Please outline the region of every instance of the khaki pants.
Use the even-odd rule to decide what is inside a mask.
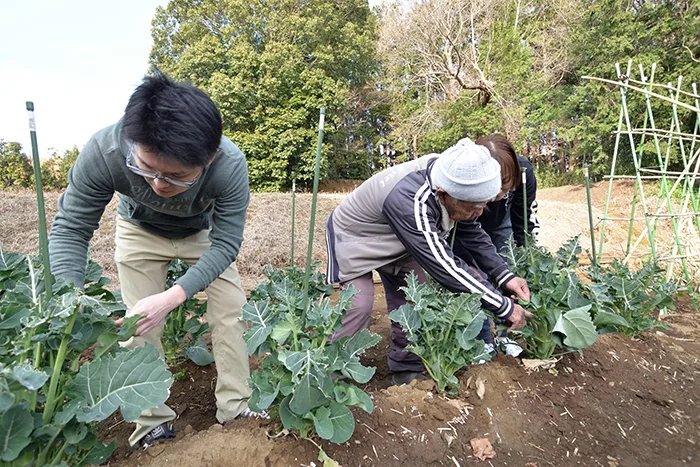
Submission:
[[[233,419],[246,408],[251,391],[247,383],[250,374],[248,356],[242,336],[247,327],[241,319],[242,306],[247,302],[234,261],[205,291],[208,299],[207,319],[212,332],[212,346],[218,375],[215,393],[217,404],[217,420],[222,423]],[[149,232],[117,216],[116,246],[115,257],[122,289],[123,300],[130,309],[141,299],[164,291],[168,266],[172,259],[178,258],[193,266],[210,246],[208,231],[202,231],[192,236],[180,239],[169,239]],[[136,429],[128,441],[132,446],[159,424],[176,419],[176,413],[164,404],[155,408],[144,411],[136,421]],[[162,322],[146,334],[126,341],[123,345],[128,348],[134,348],[147,342],[153,345],[162,352],[161,338],[165,322]]]

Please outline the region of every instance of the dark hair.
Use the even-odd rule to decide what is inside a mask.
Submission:
[[[520,166],[515,150],[509,141],[503,136],[497,134],[487,135],[476,140],[476,144],[487,147],[493,158],[497,160],[501,167],[501,176],[503,186],[510,185],[513,189],[518,187],[521,183]]]
[[[219,146],[222,133],[222,122],[220,113],[213,101],[201,90],[188,84],[173,81],[163,74],[144,78],[143,82],[131,96],[125,110],[123,125],[124,134],[127,139],[145,146],[159,156],[166,159],[175,160],[184,165],[193,167],[206,165],[215,154]]]

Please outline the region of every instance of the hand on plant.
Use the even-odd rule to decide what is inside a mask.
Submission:
[[[518,304],[514,304],[514,308],[513,311],[507,320],[511,325],[506,332],[510,332],[516,329],[521,329],[525,327],[527,318],[532,318],[533,314],[527,311]]]
[[[526,280],[517,276],[505,283],[503,288],[515,294],[519,298],[524,301],[528,302],[530,299],[530,292],[529,287]]]
[[[164,292],[147,297],[140,300],[127,312],[127,316],[142,315],[145,317],[138,321],[135,335],[138,336],[144,335],[165,319],[169,312],[184,302],[187,298],[185,291],[180,285],[176,285]],[[115,321],[116,326],[121,326],[123,319]]]

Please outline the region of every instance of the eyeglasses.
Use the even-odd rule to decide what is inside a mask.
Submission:
[[[192,187],[199,179],[202,176],[204,168],[202,167],[197,175],[194,179],[187,181],[165,176],[157,172],[153,172],[142,169],[133,163],[133,156],[135,143],[132,143],[126,158],[126,166],[134,173],[143,177],[151,179],[161,179],[173,185],[186,188]]]

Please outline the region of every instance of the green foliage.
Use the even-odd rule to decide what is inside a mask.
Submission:
[[[356,291],[352,288],[341,291],[335,306],[329,299],[333,287],[324,284],[323,274],[316,272],[310,280],[308,297],[304,296],[302,287],[304,271],[295,267],[288,267],[283,270],[267,266],[264,271],[269,281],[259,284],[251,293],[250,302],[243,307],[243,317],[251,326],[244,336],[249,354],[266,355],[260,368],[253,373],[250,382],[253,391],[248,403],[250,408],[257,411],[273,407],[279,416],[285,429],[298,431],[303,438],[310,439],[315,434],[334,443],[344,443],[351,437],[356,423],[347,406],[357,406],[371,414],[374,405],[368,395],[349,380],[365,383],[373,376],[375,369],[360,364],[359,355],[380,341],[380,337],[365,329],[350,337],[343,337],[328,344],[333,333],[340,329],[342,317]],[[311,304],[304,309],[305,299]]]
[[[577,236],[566,243],[553,255],[541,247],[534,246],[532,241],[528,247],[517,247],[510,241],[507,257],[511,271],[528,282],[531,294],[530,301],[522,305],[534,315],[529,319],[525,328],[514,332],[525,340],[525,352],[530,358],[546,359],[551,358],[557,349],[562,353],[581,350],[593,344],[598,336],[590,312],[592,305],[583,295],[583,287],[574,270],[578,263],[578,255],[581,251]]]
[[[666,281],[664,270],[650,260],[634,272],[620,260],[615,260],[612,264],[605,266],[591,266],[588,276],[592,282],[585,287],[595,310],[595,323],[601,333],[610,332],[621,332],[629,336],[635,336],[641,333],[664,325],[655,319],[661,309],[675,309],[674,300],[678,293],[677,283]]]
[[[448,387],[460,388],[455,373],[466,365],[492,359],[482,340],[475,340],[488,316],[480,306],[480,295],[454,294],[428,283],[418,284],[415,274],[411,273],[407,278],[407,287],[403,287],[408,303],[390,313],[390,319],[399,323],[406,332],[411,344],[405,348],[420,357],[427,371],[435,381],[439,391],[444,392]]]
[[[17,188],[25,188],[33,185],[33,170],[31,161],[22,151],[21,144],[14,142],[6,142],[0,138],[0,189]]]
[[[211,364],[214,360],[206,345],[203,336],[210,331],[208,323],[201,321],[207,309],[207,302],[200,303],[198,299],[193,297],[187,300],[168,314],[161,340],[166,360],[170,366],[177,366],[184,358],[188,358],[198,365],[203,366]],[[166,285],[168,289],[172,287],[178,279],[184,275],[189,268],[188,264],[183,261],[177,259],[172,261],[168,269]]]
[[[212,1],[177,0],[158,10],[153,25],[154,44],[151,55],[151,65],[175,78],[188,80],[208,93],[220,108],[224,122],[224,131],[246,154],[252,188],[262,191],[283,190],[296,178],[298,184],[313,180],[316,133],[320,106],[328,107],[323,166],[326,173],[343,174],[342,166],[334,167],[335,159],[328,156],[332,149],[346,148],[339,164],[346,164],[354,158],[365,159],[374,148],[376,132],[369,129],[375,113],[372,101],[354,100],[375,68],[376,20],[366,1],[352,0],[339,3],[331,0],[313,0],[302,4],[289,0],[265,3],[236,0]],[[357,175],[357,168],[349,168],[351,175]]]
[[[155,348],[148,346],[131,351],[120,348],[117,344],[130,338],[135,331],[137,318],[127,318],[119,330],[109,315],[124,308],[104,286],[109,281],[101,277],[101,269],[93,263],[89,266],[84,291],[57,281],[48,295],[44,289],[43,272],[37,259],[10,253],[0,249],[0,440],[2,461],[16,465],[70,465],[101,464],[110,456],[116,445],[116,440],[107,445],[97,440],[97,422],[104,420],[120,408],[125,420],[134,421],[142,410],[154,407],[167,399],[172,379]]]
[[[673,302],[678,293],[678,285],[665,280],[663,269],[650,261],[634,271],[618,259],[608,266],[593,265],[581,273],[585,276],[585,281],[581,281],[576,271],[581,250],[577,237],[566,242],[554,256],[541,247],[532,246],[528,248],[509,245],[507,259],[513,272],[528,281],[531,293],[531,302],[522,304],[534,315],[524,330],[516,332],[525,339],[527,355],[536,358],[550,358],[558,348],[563,352],[578,351],[593,344],[596,334],[620,332],[628,336],[633,336],[663,325],[655,320],[660,309],[674,309]]]
[[[63,155],[59,155],[55,151],[49,159],[42,162],[41,167],[42,187],[47,190],[61,190],[66,188],[68,184],[68,172],[79,155],[79,149],[75,147],[70,150],[66,150]]]

